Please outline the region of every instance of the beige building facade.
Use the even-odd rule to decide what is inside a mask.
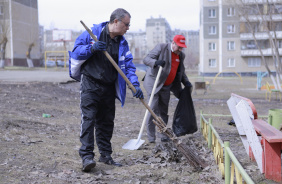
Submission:
[[[256,75],[257,70],[258,71],[266,72],[265,65],[262,60],[258,47],[255,45],[254,38],[248,27],[246,20],[239,13],[238,4],[233,3],[236,1],[226,0],[201,0],[200,5],[201,9],[200,14],[200,55],[199,74],[204,75],[210,75],[212,76],[220,73],[233,75],[236,72],[242,75]],[[257,27],[256,32],[256,39],[257,39],[272,72],[275,70],[274,63],[268,37],[264,29],[260,29],[259,18],[258,12],[251,12],[252,7],[247,12],[247,16],[253,26]],[[276,14],[275,24],[281,24],[282,18],[282,14]],[[276,31],[279,40],[282,40],[282,29],[277,28]],[[259,7],[263,9],[266,5],[261,1],[255,1],[259,3]],[[256,6],[253,1],[243,1],[248,2],[246,6]],[[265,12],[265,16],[269,16],[267,12]],[[280,48],[280,55],[282,55],[282,51]]]
[[[152,50],[157,44],[162,43],[168,43],[172,41],[172,33],[171,28],[169,24],[166,19],[161,17],[157,18],[155,18],[151,17],[151,18],[146,20],[146,32],[148,51]]]
[[[133,56],[133,62],[136,63],[143,63],[144,56],[145,57],[148,53],[147,40],[146,36],[146,32],[140,31],[138,32],[127,32],[124,36],[128,43],[129,47],[130,50]]]
[[[7,42],[5,50],[5,66],[27,66],[27,55],[30,47],[31,47],[30,56],[33,62],[34,66],[40,66],[40,58],[42,57],[42,53],[40,51],[40,43],[38,13],[38,7],[37,0],[0,0],[0,17],[1,31],[0,36],[2,41],[4,36],[8,37],[7,38]]]

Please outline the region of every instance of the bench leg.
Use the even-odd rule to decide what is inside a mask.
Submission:
[[[249,147],[249,159],[250,157],[251,161],[255,161],[255,159],[254,155],[250,146]]]
[[[268,142],[263,138],[264,152],[264,168],[265,178],[273,180],[279,182],[281,181],[281,143],[271,143],[271,144]]]

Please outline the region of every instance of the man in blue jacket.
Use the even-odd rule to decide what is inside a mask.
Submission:
[[[76,40],[73,51],[70,54],[70,76],[75,79],[81,82],[80,94],[81,122],[81,127],[80,140],[82,144],[78,153],[82,159],[83,171],[87,172],[97,165],[94,159],[94,127],[95,129],[95,136],[100,155],[99,162],[116,166],[122,166],[121,164],[114,161],[111,156],[112,152],[111,140],[114,128],[115,108],[115,98],[119,98],[123,107],[126,93],[126,83],[102,51],[107,51],[125,74],[130,81],[136,88],[136,93],[132,94],[137,98],[144,98],[142,91],[139,86],[138,78],[135,73],[136,69],[132,62],[133,57],[129,50],[128,44],[123,36],[129,29],[131,16],[126,10],[119,8],[111,14],[109,22],[105,22],[95,25],[91,28],[93,33],[99,41],[96,42],[92,39],[87,31],[83,32]]]

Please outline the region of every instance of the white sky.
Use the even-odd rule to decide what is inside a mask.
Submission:
[[[176,29],[191,30],[199,30],[199,7],[200,2],[197,0],[140,0],[133,0],[38,0],[39,18],[39,23],[44,26],[45,29],[51,29],[56,28],[61,29],[84,30],[84,29],[80,22],[81,19],[88,27],[92,27],[93,24],[97,24],[101,22],[108,21],[112,12],[117,8],[123,8],[131,14],[131,22],[130,31],[139,31],[140,29],[145,32],[146,20],[151,17],[156,18],[160,16],[166,19],[170,25],[172,30]]]

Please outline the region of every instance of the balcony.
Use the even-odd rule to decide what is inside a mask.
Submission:
[[[241,55],[242,57],[255,56],[261,56],[260,51],[257,49],[254,49],[250,50],[241,50]],[[272,52],[271,48],[266,48],[268,49],[262,49],[262,52],[264,56],[272,56]],[[279,54],[282,55],[282,48],[279,48]]]
[[[269,15],[263,15],[263,19],[262,18],[260,14],[259,16],[258,12],[256,15],[248,15],[248,20],[251,22],[261,22],[259,21],[265,20],[269,22],[269,21],[278,22],[278,21],[282,21],[282,17],[281,14],[273,14],[271,17],[271,19]],[[241,22],[247,22],[246,18],[243,16],[241,16],[240,19]]]
[[[258,32],[254,34],[256,35],[255,36],[257,40],[267,40],[269,37],[267,33],[265,32]],[[240,36],[240,40],[254,40],[252,33],[241,33]],[[278,39],[282,39],[282,31],[276,31],[277,40]],[[270,33],[272,36],[273,37],[274,37],[274,33],[272,30]]]
[[[243,0],[243,3],[250,4],[254,4],[259,3],[257,4],[262,4],[266,2],[266,0]],[[268,0],[270,4],[271,3],[277,3],[280,1],[278,0]]]

